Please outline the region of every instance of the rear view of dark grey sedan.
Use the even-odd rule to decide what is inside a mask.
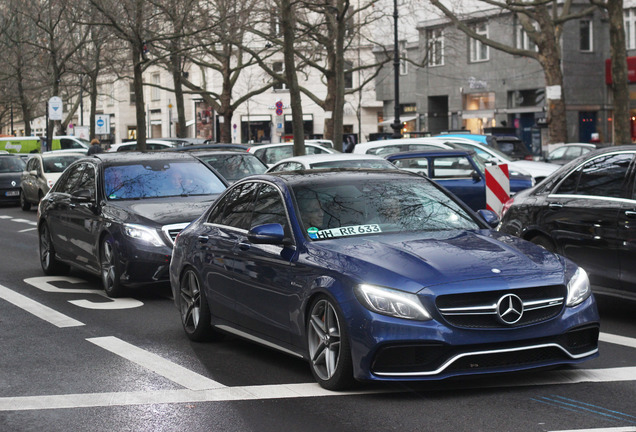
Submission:
[[[125,288],[151,283],[167,282],[173,243],[176,236],[181,230],[205,211],[219,194],[226,189],[227,183],[205,164],[188,154],[178,153],[104,153],[81,159],[70,165],[48,194],[41,200],[38,212],[39,249],[41,265],[45,275],[65,274],[71,266],[100,276],[103,288],[108,296],[117,297],[125,294]]]

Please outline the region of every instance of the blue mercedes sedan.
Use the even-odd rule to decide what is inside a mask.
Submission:
[[[578,363],[598,356],[599,316],[585,271],[567,259],[521,239],[489,229],[499,221],[491,211],[472,212],[442,188],[420,175],[397,170],[347,170],[336,169],[285,172],[247,177],[232,185],[202,216],[182,231],[176,239],[170,266],[171,286],[187,337],[196,341],[217,339],[227,332],[307,360],[317,382],[326,389],[343,389],[358,381],[436,380],[456,376],[498,373]]]

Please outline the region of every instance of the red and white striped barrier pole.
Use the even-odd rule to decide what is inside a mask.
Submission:
[[[485,174],[486,178],[486,208],[495,212],[501,217],[502,210],[505,202],[510,198],[510,186],[508,166],[506,163],[498,166],[487,166]]]

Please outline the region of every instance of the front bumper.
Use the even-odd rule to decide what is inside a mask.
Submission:
[[[350,329],[354,375],[359,380],[408,381],[423,380],[437,380],[459,376],[509,372],[583,362],[598,356],[599,317],[593,297],[574,308],[566,308],[556,317],[543,322],[520,327],[497,329],[468,329],[455,327],[433,320],[422,322],[406,321],[370,313],[364,318],[352,320]]]
[[[171,256],[171,248],[166,246],[153,246],[126,239],[124,242],[124,247],[120,248],[120,265],[122,270],[122,274],[120,280],[122,284],[130,287],[141,286],[156,283],[169,283],[169,267]]]

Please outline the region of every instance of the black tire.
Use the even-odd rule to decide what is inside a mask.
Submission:
[[[317,382],[324,388],[330,390],[341,390],[351,387],[354,383],[350,344],[344,318],[338,306],[325,296],[319,296],[312,303],[306,326],[306,334],[308,345],[309,360],[312,373]]]
[[[29,211],[31,208],[31,204],[26,198],[23,190],[20,190],[20,205],[22,210],[25,211]]]
[[[67,264],[63,263],[57,259],[55,251],[47,224],[43,223],[40,227],[39,232],[39,252],[41,267],[46,275],[64,275],[69,272],[70,268]]]
[[[187,337],[191,340],[199,342],[222,339],[223,335],[214,329],[211,324],[211,315],[207,298],[201,284],[201,279],[198,274],[193,268],[189,267],[184,272],[180,280],[178,299],[178,304],[180,312],[182,324]]]
[[[115,298],[122,297],[125,293],[125,289],[121,283],[121,272],[117,248],[114,240],[112,236],[108,235],[102,241],[100,245],[100,268],[102,288],[103,288],[108,297]]]
[[[530,241],[535,244],[551,252],[556,253],[556,249],[554,243],[548,238],[544,236],[540,235],[533,237]]]

